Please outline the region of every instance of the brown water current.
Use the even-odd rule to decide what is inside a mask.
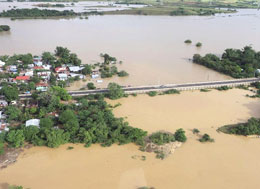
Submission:
[[[126,117],[130,125],[144,129],[150,133],[160,130],[174,131],[179,128],[184,128],[188,137],[188,141],[175,151],[175,153],[164,160],[158,160],[153,153],[146,153],[139,151],[137,146],[132,144],[120,146],[115,145],[105,148],[95,145],[85,149],[82,145],[67,144],[57,149],[52,149],[44,147],[34,147],[24,151],[16,163],[0,171],[0,187],[4,188],[7,183],[21,185],[25,187],[41,189],[61,189],[80,188],[135,189],[142,186],[152,186],[158,189],[194,189],[209,188],[216,189],[223,188],[242,189],[246,188],[255,189],[259,188],[260,150],[260,140],[223,134],[215,132],[218,126],[245,121],[252,116],[259,117],[260,109],[260,99],[252,99],[244,95],[252,93],[245,90],[234,89],[223,92],[214,90],[206,93],[197,91],[183,92],[179,95],[167,95],[152,97],[141,95],[108,102],[112,104],[121,103],[122,105],[113,110],[116,115]],[[203,144],[198,141],[199,137],[191,133],[192,128],[198,128],[202,134],[207,133],[215,139],[214,143]],[[132,158],[132,156],[142,156],[146,156],[146,161]],[[67,146],[74,146],[73,150],[67,150]]]

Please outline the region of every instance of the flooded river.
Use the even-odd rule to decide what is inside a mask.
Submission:
[[[198,65],[193,64],[189,61],[195,53],[205,54],[210,52],[220,54],[227,48],[242,48],[246,45],[252,45],[256,50],[260,50],[260,11],[254,10],[241,10],[231,16],[225,14],[221,14],[216,16],[187,16],[183,17],[157,16],[133,16],[129,15],[105,16],[90,16],[88,20],[83,19],[39,20],[20,20],[0,19],[0,24],[7,24],[11,26],[11,32],[0,33],[0,54],[27,53],[39,54],[43,51],[54,51],[56,46],[65,46],[77,53],[84,63],[94,63],[100,60],[99,53],[108,53],[124,63],[119,68],[125,70],[130,73],[130,77],[109,79],[124,85],[138,85],[155,84],[178,83],[228,79],[230,78]],[[183,44],[185,39],[190,39],[194,42],[190,45]],[[83,83],[76,83],[71,89],[76,89],[81,87]],[[200,41],[204,45],[200,48],[195,47],[196,42]]]
[[[69,189],[73,188],[88,189],[104,188],[109,189],[136,189],[143,186],[152,186],[158,189],[194,189],[209,188],[213,189],[226,188],[246,189],[259,189],[259,173],[260,139],[253,139],[217,133],[216,128],[225,124],[230,124],[244,121],[253,116],[259,117],[260,107],[260,100],[244,97],[251,92],[243,90],[234,89],[225,92],[213,91],[205,93],[197,91],[184,92],[179,95],[167,95],[152,97],[145,95],[140,95],[111,102],[115,104],[119,102],[123,104],[114,110],[116,115],[126,117],[131,125],[144,129],[150,133],[160,130],[174,131],[181,127],[185,129],[188,139],[186,143],[176,150],[174,154],[163,160],[156,159],[154,153],[140,152],[137,146],[132,144],[120,146],[115,145],[106,148],[95,145],[85,149],[82,145],[67,144],[57,149],[52,149],[44,147],[36,147],[26,150],[21,155],[16,163],[0,171],[0,188],[5,189],[8,184],[15,184],[34,189]],[[199,137],[191,133],[192,128],[198,128],[202,134],[207,133],[215,139],[214,143],[203,144],[198,141]],[[67,146],[74,146],[73,150],[67,150]],[[134,157],[145,156],[146,160]]]

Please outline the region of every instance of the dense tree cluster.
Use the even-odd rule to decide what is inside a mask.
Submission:
[[[38,102],[38,106],[33,110],[25,108],[20,108],[12,106],[8,107],[7,114],[13,120],[21,121],[21,117],[32,118],[40,118],[40,126],[25,126],[23,125],[15,127],[11,127],[9,132],[5,133],[4,140],[12,147],[18,147],[23,146],[24,142],[28,142],[32,144],[41,146],[44,145],[50,147],[57,147],[62,144],[70,142],[77,143],[83,143],[87,146],[98,142],[104,146],[109,146],[114,143],[123,144],[133,142],[138,144],[142,144],[147,132],[140,129],[131,127],[121,118],[117,118],[114,116],[110,107],[104,100],[102,95],[89,96],[88,98],[78,98],[76,104],[64,104],[60,102],[59,98],[60,93],[49,91],[45,93],[42,93],[34,100]],[[51,114],[53,111],[60,115],[56,117]]]
[[[0,17],[7,17],[22,18],[33,17],[31,18],[44,17],[48,17],[65,16],[75,16],[78,14],[71,10],[58,11],[56,10],[50,10],[46,9],[42,10],[40,9],[34,8],[32,9],[13,9],[1,12],[0,15]]]
[[[257,73],[257,69],[259,69],[260,67],[260,52],[257,52],[247,45],[243,50],[237,49],[226,49],[221,58],[213,54],[208,54],[203,57],[196,53],[193,57],[193,62],[199,64],[203,65],[209,68],[213,69],[217,71],[231,76],[235,78],[239,78],[254,77]]]

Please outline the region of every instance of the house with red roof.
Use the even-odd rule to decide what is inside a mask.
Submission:
[[[34,66],[34,68],[32,69],[36,70],[40,70],[45,69],[41,66]]]
[[[55,72],[58,73],[63,73],[67,71],[67,67],[57,67],[56,69],[55,67]]]
[[[30,80],[30,76],[18,76],[13,80],[22,82],[29,81]]]

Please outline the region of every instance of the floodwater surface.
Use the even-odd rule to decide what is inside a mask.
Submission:
[[[6,24],[11,26],[11,32],[0,33],[0,54],[29,53],[40,54],[44,51],[54,51],[56,46],[64,46],[69,48],[73,52],[77,53],[84,63],[95,63],[100,61],[99,53],[107,53],[124,62],[119,68],[128,71],[131,76],[124,78],[115,77],[104,82],[114,81],[123,85],[139,85],[156,84],[179,83],[229,79],[229,77],[188,61],[197,53],[203,54],[208,53],[213,53],[220,55],[227,48],[242,48],[247,45],[252,45],[256,50],[260,50],[260,11],[254,10],[240,10],[235,14],[221,14],[214,16],[179,16],[175,17],[165,16],[136,16],[126,15],[90,16],[88,20],[77,19],[65,19],[55,20],[51,19],[43,20],[20,20],[0,19],[0,24]],[[71,89],[79,89],[85,83],[76,83]],[[185,39],[190,39],[194,42],[190,45],[184,44]],[[203,46],[199,49],[194,45],[198,42],[202,42]]]
[[[140,95],[110,102],[123,104],[114,110],[116,115],[126,117],[130,125],[144,129],[150,133],[160,130],[174,131],[179,128],[184,128],[189,139],[170,156],[164,160],[155,159],[155,154],[139,151],[137,146],[132,144],[120,146],[115,145],[105,148],[95,144],[89,148],[85,148],[81,145],[74,145],[70,144],[64,145],[57,149],[52,149],[44,147],[34,147],[21,154],[16,163],[0,171],[0,186],[11,184],[21,185],[25,187],[41,189],[56,189],[85,188],[94,189],[98,188],[117,189],[136,189],[143,186],[148,186],[160,189],[193,189],[210,188],[214,189],[225,188],[231,188],[242,189],[246,188],[259,189],[259,173],[260,139],[252,139],[219,133],[215,130],[224,124],[230,124],[245,121],[252,116],[260,117],[260,99],[253,99],[245,96],[249,91],[235,89],[223,92],[214,91],[203,93],[198,91],[190,92],[184,92],[179,95],[167,95],[152,97],[145,95]],[[192,128],[198,128],[202,134],[207,133],[215,139],[215,143],[207,143],[203,144],[198,141],[199,136],[192,134]],[[146,160],[142,162],[141,158],[134,158],[132,158],[146,156]],[[73,150],[67,150],[67,146],[74,146]]]

